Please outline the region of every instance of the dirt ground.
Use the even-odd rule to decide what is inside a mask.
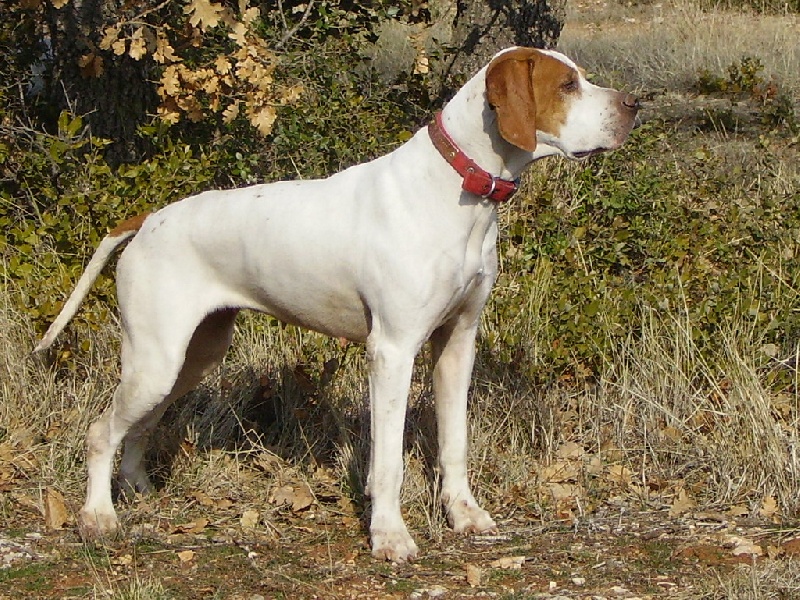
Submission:
[[[274,598],[412,598],[673,599],[799,598],[800,583],[789,575],[800,568],[800,523],[783,521],[775,507],[696,506],[676,492],[639,498],[629,492],[591,498],[592,508],[584,511],[582,496],[565,494],[570,509],[543,508],[527,497],[494,497],[488,508],[499,524],[499,534],[461,537],[437,522],[411,527],[421,553],[414,563],[395,565],[374,560],[370,555],[365,518],[366,507],[324,475],[276,477],[276,470],[286,474],[285,466],[244,465],[237,472],[237,483],[225,482],[205,489],[163,490],[149,498],[138,497],[118,505],[125,535],[102,544],[88,545],[80,540],[74,517],[79,496],[41,488],[35,477],[36,466],[26,465],[11,446],[5,455],[0,443],[0,517],[9,527],[0,531],[0,600],[23,598],[261,599]],[[647,100],[655,114],[668,119],[674,106],[686,114],[684,99],[665,94]],[[432,520],[442,519],[434,510]]]
[[[371,558],[362,510],[323,476],[268,483],[268,477],[242,466],[243,485],[235,490],[227,486],[135,498],[118,506],[126,534],[119,540],[91,546],[80,541],[74,519],[74,506],[49,490],[38,500],[21,486],[5,490],[4,510],[15,527],[0,534],[0,598],[218,598],[252,600],[263,598],[536,598],[556,599],[651,598],[736,598],[720,591],[720,581],[769,576],[769,570],[794,571],[800,552],[800,531],[795,524],[779,524],[763,510],[754,518],[736,507],[721,511],[680,508],[680,497],[670,504],[644,503],[629,496],[608,496],[591,515],[543,513],[539,508],[502,497],[490,508],[498,520],[500,534],[460,537],[445,528],[414,532],[420,548],[420,558],[411,564],[391,565]],[[775,598],[792,598],[777,586]],[[429,531],[441,531],[440,539],[431,538]]]

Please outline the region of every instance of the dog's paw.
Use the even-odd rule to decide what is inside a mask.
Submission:
[[[84,508],[79,512],[78,519],[78,526],[81,537],[86,541],[95,541],[105,539],[111,539],[117,536],[119,529],[117,517],[115,513],[101,513],[97,511]]]
[[[497,533],[497,525],[488,513],[477,505],[464,501],[459,501],[452,504],[447,511],[448,520],[451,526],[456,533],[472,534],[473,533]]]
[[[418,548],[414,541],[405,528],[396,530],[373,530],[371,534],[372,556],[378,559],[385,560],[397,563],[401,563],[414,560],[418,552]]]

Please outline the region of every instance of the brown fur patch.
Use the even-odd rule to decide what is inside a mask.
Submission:
[[[496,112],[499,132],[506,141],[520,148],[532,152],[536,146],[536,104],[531,83],[531,71],[534,58],[540,54],[537,50],[526,48],[517,48],[501,55],[491,62],[487,70],[486,77],[487,99]]]
[[[558,59],[531,48],[518,48],[500,55],[489,65],[486,76],[487,98],[497,113],[499,131],[506,141],[529,152],[536,148],[536,129],[557,136],[566,119],[569,103],[569,93],[563,86],[572,81],[577,82],[580,76],[574,69]]]
[[[151,214],[149,213],[145,213],[130,218],[118,224],[114,229],[110,231],[108,235],[112,237],[117,237],[131,231],[138,231],[141,227],[146,218]]]
[[[570,103],[569,91],[565,90],[564,86],[573,81],[578,85],[579,77],[578,72],[557,58],[542,54],[537,60],[533,69],[532,83],[536,105],[537,129],[558,137],[561,129],[565,122]],[[580,88],[576,87],[573,93],[578,94]]]

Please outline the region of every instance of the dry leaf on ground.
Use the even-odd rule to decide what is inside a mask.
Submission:
[[[48,488],[45,493],[45,504],[44,511],[45,521],[48,528],[54,530],[62,529],[68,519],[68,514],[62,494],[55,490]]]
[[[240,523],[243,528],[249,529],[253,529],[257,527],[259,520],[259,512],[256,510],[248,510],[244,511],[240,520]]]

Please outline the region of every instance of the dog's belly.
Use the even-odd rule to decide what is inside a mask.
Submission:
[[[280,297],[273,291],[262,290],[253,295],[245,307],[269,314],[286,323],[303,327],[334,337],[343,338],[356,342],[365,342],[369,333],[370,325],[368,311],[359,300],[357,296],[352,297],[320,291],[303,296],[295,294],[285,294]]]

